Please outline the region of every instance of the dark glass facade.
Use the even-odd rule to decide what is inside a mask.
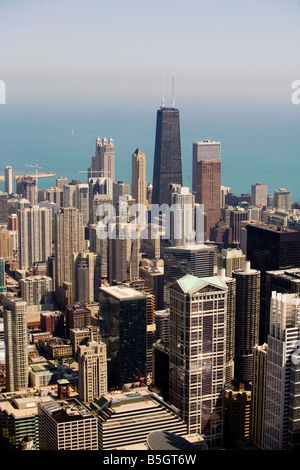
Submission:
[[[122,300],[100,289],[99,300],[99,305],[101,318],[100,333],[107,346],[108,366],[108,388],[120,387],[124,384],[133,382],[139,373],[144,374],[146,367],[146,352],[147,312],[147,300],[146,296],[135,297]]]
[[[260,223],[247,226],[247,258],[251,263],[251,268],[261,271],[261,297],[260,320],[260,328],[259,343],[262,344],[267,341],[269,329],[269,301],[266,301],[266,271],[291,268],[300,266],[300,232],[283,227],[276,227],[272,225]]]
[[[263,272],[287,268],[298,267],[300,266],[300,232],[284,228],[269,226],[265,224],[260,225],[247,225],[247,259],[251,261],[251,266],[253,269],[257,269]]]
[[[155,149],[154,162],[153,181],[152,204],[169,204],[169,184],[178,184],[182,185],[182,170],[181,151],[180,130],[179,113],[178,109],[172,108],[160,108],[157,112]]]

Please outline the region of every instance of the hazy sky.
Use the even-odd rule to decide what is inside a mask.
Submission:
[[[198,103],[207,100],[226,100],[231,97],[251,101],[254,97],[269,101],[289,98],[291,81],[300,78],[299,61],[300,27],[300,9],[298,0],[138,0],[50,0],[0,0],[0,79],[5,81],[7,88],[7,104],[40,103],[48,102],[57,105],[63,101],[92,103],[94,99],[123,103],[155,100],[159,106],[161,98],[162,78],[165,74],[165,88],[166,104],[171,103],[171,85],[173,70],[175,77],[175,104],[184,100]]]
[[[175,78],[175,106],[180,109],[183,164],[185,175],[184,184],[191,185],[191,157],[193,140],[208,138],[222,141],[222,184],[231,186],[236,193],[249,191],[250,183],[260,182],[267,183],[271,191],[281,186],[288,187],[299,201],[300,106],[291,103],[292,82],[300,79],[300,0],[97,0],[0,0],[0,79],[6,83],[6,105],[0,105],[0,163],[12,165],[17,170],[26,170],[24,164],[39,162],[42,168],[73,177],[81,170],[89,166],[97,135],[115,138],[117,177],[130,182],[131,154],[139,145],[147,156],[147,179],[152,180],[156,111],[161,103],[163,74],[165,78],[165,106],[171,105],[172,74]],[[40,184],[50,184],[48,180]]]

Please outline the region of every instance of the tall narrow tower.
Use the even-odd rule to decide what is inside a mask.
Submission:
[[[98,136],[96,143],[95,155],[92,159],[92,163],[90,171],[90,177],[95,176],[97,177],[102,176],[107,178],[111,178],[114,182],[114,161],[115,157],[114,150],[114,142],[112,138],[107,141],[106,137],[101,140]]]
[[[262,345],[255,345],[253,349],[253,375],[251,399],[252,400],[251,419],[251,439],[256,446],[260,449],[264,449],[264,427],[265,405],[266,374],[267,367],[268,347],[266,342]]]
[[[5,192],[9,193],[7,194],[12,194],[13,192],[13,168],[10,166],[6,166],[5,169]]]
[[[284,294],[275,291],[271,294],[270,317],[270,328],[268,338],[268,350],[266,375],[264,429],[264,450],[289,450],[298,448],[299,438],[299,404],[299,355],[300,333],[300,302],[298,294]]]
[[[253,349],[255,345],[259,343],[259,318],[260,296],[260,271],[251,268],[249,261],[246,261],[243,269],[233,271],[232,276],[236,281],[236,307],[235,330],[235,372],[234,370],[235,379],[243,383],[252,382],[253,376]]]
[[[52,251],[52,216],[51,209],[35,205],[32,207],[24,208],[19,210],[18,217],[18,222],[19,228],[18,232],[19,242],[19,263],[20,269],[30,269],[35,262],[46,262],[51,255]]]
[[[108,238],[108,280],[111,285],[115,281],[122,282],[139,277],[139,239],[131,236],[130,224],[126,221],[122,221],[118,216],[115,222],[110,223],[108,227],[109,230],[112,235]]]
[[[4,331],[6,371],[6,390],[9,392],[28,387],[28,342],[27,319],[27,304],[23,299],[4,295],[3,300],[4,308],[3,312],[4,326]]]
[[[107,368],[106,347],[105,343],[98,343],[94,341],[90,341],[85,345],[79,345],[79,367],[78,371],[79,377],[79,394],[82,401],[89,403],[107,393]]]
[[[146,219],[146,213],[145,215],[147,197],[146,196],[147,187],[146,178],[146,157],[144,153],[143,153],[138,147],[132,156],[132,177],[131,192],[132,196],[135,200],[136,204],[139,204],[141,209],[140,214],[141,226],[144,226]]]
[[[73,300],[82,303],[82,304],[94,301],[95,277],[95,265],[97,254],[89,251],[85,251],[78,253],[73,253],[73,281],[72,285],[73,289]]]
[[[73,282],[73,253],[77,253],[83,251],[84,245],[84,236],[82,220],[82,214],[75,208],[62,208],[55,216],[55,262],[56,274],[55,272],[56,289],[62,286],[64,282]]]
[[[180,186],[173,192],[171,199],[171,204],[178,208],[177,209],[174,215],[173,211],[170,215],[170,228],[171,246],[180,246],[195,245],[196,240],[195,225],[195,198],[193,194],[189,192],[189,188]],[[179,217],[176,217],[176,212]]]
[[[225,372],[226,362],[226,324],[227,302],[227,284],[218,276],[200,278],[190,275],[186,275],[170,286],[170,334],[169,338],[170,360],[169,401],[180,410],[180,417],[188,424],[188,433],[200,433],[210,448],[220,448],[223,444],[223,416]]]
[[[99,291],[99,312],[101,312],[102,322],[100,327],[102,339],[107,344],[108,372],[108,388],[115,387],[120,387],[126,383],[132,382],[139,371],[143,374],[146,368],[147,328],[147,298],[146,294],[135,289],[122,285],[115,285],[108,287],[102,286]]]
[[[198,142],[193,142],[193,190],[196,202],[204,205],[205,219],[205,235],[208,240],[210,237],[210,231],[221,218],[221,172],[220,149],[220,142],[206,140]]]
[[[179,110],[174,107],[174,97],[173,95],[172,107],[165,107],[163,98],[162,106],[157,112],[155,149],[154,162],[153,181],[152,204],[168,204],[168,190],[170,184],[178,184],[182,185],[182,171],[181,150],[180,131]]]

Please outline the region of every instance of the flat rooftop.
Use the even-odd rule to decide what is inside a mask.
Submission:
[[[106,404],[110,408],[114,410],[114,414],[140,410],[145,409],[153,408],[157,408],[159,402],[155,399],[156,395],[153,392],[149,391],[147,387],[137,387],[127,391],[117,391],[109,392],[103,395],[98,403],[100,407]],[[158,397],[158,400],[161,401],[161,398]]]
[[[289,233],[293,233],[297,232],[297,231],[291,228],[285,226],[283,227],[272,224],[268,224],[263,222],[255,222],[247,224],[261,229],[279,233],[284,233],[288,232]]]
[[[101,287],[100,291],[106,292],[106,293],[111,295],[121,300],[124,300],[132,298],[146,298],[145,294],[133,288],[122,285],[118,285],[114,286],[106,287]]]
[[[91,412],[89,412],[78,400],[70,398],[72,399],[60,400],[42,403],[41,406],[47,414],[51,415],[54,420],[58,423],[88,419],[94,418]]]
[[[127,392],[119,391],[115,391],[109,392],[103,395],[103,398],[109,402],[113,404],[126,404],[126,401],[132,401],[132,399],[140,399],[144,398],[144,402],[145,402],[152,398],[152,393],[145,387],[137,387],[139,388],[134,388],[131,390]]]
[[[193,144],[207,145],[220,144],[220,142],[219,141],[215,141],[206,139],[205,140],[199,141],[194,141]]]
[[[271,274],[280,278],[285,279],[296,284],[300,284],[300,268],[290,268],[290,269],[266,271],[266,274]]]
[[[190,244],[190,246],[189,244],[182,246],[166,247],[165,250],[167,252],[190,252],[209,251],[213,251],[214,249],[214,247],[210,245],[200,244],[194,244],[196,245]]]
[[[0,401],[0,410],[4,411],[8,414],[14,416],[15,419],[17,419],[29,417],[38,413],[38,403],[53,403],[54,401],[51,395],[45,396],[27,396],[13,397],[1,400]]]
[[[92,403],[92,409],[98,414],[98,418],[105,423],[106,429],[120,426],[125,422],[133,422],[138,426],[139,421],[145,419],[150,411],[152,419],[155,415],[158,419],[162,412],[171,413],[175,416],[178,416],[178,411],[175,407],[164,402],[163,399],[153,392],[149,391],[147,387],[137,387],[127,391],[117,391],[106,393],[98,400]]]

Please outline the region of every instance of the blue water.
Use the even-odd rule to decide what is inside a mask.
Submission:
[[[152,182],[156,116],[156,107],[99,109],[96,107],[84,112],[80,109],[52,111],[37,108],[28,112],[15,109],[4,109],[3,105],[0,109],[0,173],[3,174],[5,165],[12,165],[15,173],[34,173],[34,169],[25,166],[39,164],[41,172],[55,171],[56,176],[52,178],[41,178],[38,183],[40,188],[55,186],[55,179],[59,176],[67,176],[69,180],[76,179],[87,182],[87,174],[80,171],[86,171],[90,165],[97,137],[113,137],[115,144],[115,153],[116,179],[131,183],[131,155],[138,146],[147,156],[147,180]],[[251,185],[257,182],[267,184],[269,194],[281,187],[291,190],[293,201],[300,201],[299,175],[300,171],[300,135],[299,131],[300,117],[300,107],[287,106],[283,110],[271,107],[258,109],[253,106],[246,110],[235,107],[231,109],[214,107],[199,110],[179,105],[180,113],[182,156],[184,185],[191,187],[192,177],[192,142],[196,140],[209,139],[221,141],[222,177],[222,184],[230,187],[235,194],[251,192]]]

